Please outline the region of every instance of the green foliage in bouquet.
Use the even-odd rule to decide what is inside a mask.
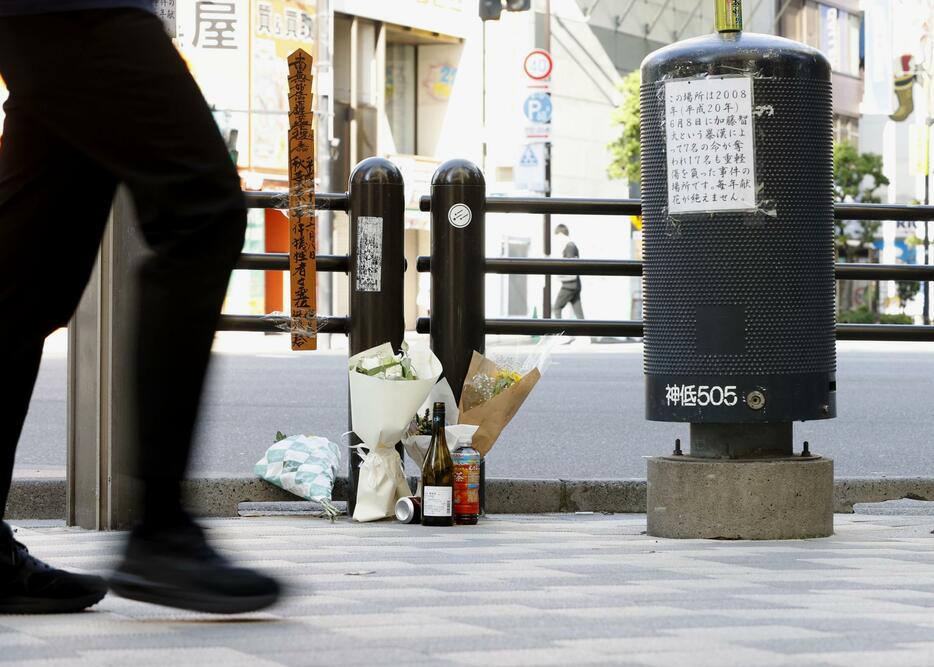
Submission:
[[[410,435],[432,435],[432,421],[430,409],[426,408],[423,416],[416,415],[409,430]]]
[[[418,380],[417,375],[412,365],[412,361],[408,354],[408,344],[403,342],[400,355],[378,354],[361,358],[357,363],[353,370],[358,373],[368,376],[391,380]]]

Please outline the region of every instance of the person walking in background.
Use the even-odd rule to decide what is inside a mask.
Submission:
[[[581,298],[582,285],[579,275],[558,275],[561,286],[553,306],[553,318],[562,320],[562,310],[570,304],[577,319],[584,319]],[[555,229],[555,248],[560,250],[562,258],[580,258],[578,246],[570,239],[568,227],[563,224],[558,224]]]
[[[232,564],[215,551],[181,505],[181,485],[190,455],[192,437],[213,338],[232,269],[243,247],[247,213],[238,174],[205,100],[147,0],[0,0],[0,73],[9,90],[0,157],[0,348],[4,355],[0,385],[0,613],[76,612],[101,601],[108,588],[104,579],[52,569],[31,555],[2,519],[11,484],[14,456],[40,363],[45,338],[70,320],[92,271],[117,185],[123,182],[134,198],[140,230],[151,252],[139,268],[139,300],[131,322],[135,332],[135,383],[123,388],[135,401],[136,476],[142,489],[142,521],[130,534],[123,561],[108,583],[117,594],[137,600],[206,612],[233,613],[264,608],[279,598],[279,585],[271,577]]]

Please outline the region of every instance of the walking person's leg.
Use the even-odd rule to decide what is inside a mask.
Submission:
[[[570,302],[577,319],[581,320],[585,319],[583,310],[581,297],[582,289],[582,283],[579,277],[578,279],[576,288]],[[591,343],[598,343],[601,339],[597,336],[593,336],[589,338]]]
[[[570,302],[573,294],[574,293],[562,284],[552,308],[552,314],[554,319],[562,319],[562,311]]]
[[[29,404],[40,363],[44,338],[57,328],[68,324],[92,269],[115,188],[115,179],[98,165],[86,159],[40,124],[28,92],[11,82],[0,156],[0,347],[5,357],[0,385],[0,520],[4,515],[11,483],[15,452]],[[39,613],[79,611],[98,602],[106,593],[106,583],[99,577],[71,574],[45,565],[30,555],[5,523],[0,522],[0,613]],[[0,73],[9,54],[0,45]],[[0,43],[4,33],[0,21]]]
[[[10,37],[22,63],[29,62],[29,76],[49,84],[61,71],[68,79],[39,88],[46,111],[45,122],[59,135],[102,164],[129,187],[136,204],[142,233],[152,252],[141,267],[136,357],[137,377],[133,390],[137,403],[138,473],[144,488],[144,521],[131,535],[125,560],[111,583],[119,594],[147,601],[215,612],[239,612],[266,606],[278,598],[278,585],[268,577],[229,565],[206,544],[202,533],[180,506],[180,484],[189,459],[193,430],[215,328],[231,271],[242,247],[246,218],[239,179],[205,101],[155,15],[136,10],[95,10],[44,15],[32,24],[27,16],[18,18],[22,28]],[[31,38],[40,34],[60,51],[75,54],[64,71],[56,56]]]
[[[570,301],[572,308],[577,319],[583,320],[584,316],[581,299],[581,291],[582,291],[580,282],[578,280],[577,287]]]
[[[581,320],[585,319],[583,310],[581,297],[582,287],[580,279],[578,279],[577,288],[571,301],[571,305],[577,319]],[[600,339],[597,335],[590,337],[591,343],[598,343]]]

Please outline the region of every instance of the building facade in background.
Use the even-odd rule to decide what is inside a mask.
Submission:
[[[371,155],[387,156],[402,168],[406,183],[406,253],[410,267],[430,249],[429,215],[418,210],[419,197],[428,193],[432,173],[445,159],[466,157],[484,168],[489,194],[540,195],[543,171],[540,139],[530,135],[527,102],[535,90],[522,65],[529,51],[545,46],[544,0],[534,0],[532,12],[503,12],[500,21],[481,22],[475,0],[158,0],[168,30],[212,106],[248,189],[287,189],[287,54],[302,47],[315,57],[319,190],[344,191],[354,164]],[[746,30],[782,35],[812,45],[826,54],[833,68],[835,138],[882,155],[891,184],[883,196],[894,203],[923,199],[925,159],[930,140],[926,122],[932,113],[930,79],[919,75],[911,87],[913,108],[903,120],[891,120],[904,98],[895,95],[894,81],[910,72],[934,72],[930,31],[934,0],[745,0]],[[713,31],[712,0],[551,0],[550,136],[552,144],[552,192],[554,196],[638,197],[638,185],[607,178],[608,146],[618,131],[609,120],[621,97],[617,85],[651,51],[678,40]],[[567,224],[583,258],[638,258],[641,245],[640,233],[627,217],[561,216],[551,222]],[[489,214],[486,220],[488,256],[543,256],[542,216]],[[638,319],[641,315],[638,279],[584,276],[584,313],[594,319]],[[542,276],[487,276],[488,316],[541,316],[545,296]],[[278,272],[235,272],[227,305],[229,312],[264,313],[287,308],[287,282]],[[280,211],[251,211],[247,250],[287,251],[286,218]],[[921,224],[885,222],[878,243],[882,262],[923,261],[910,239],[922,236]],[[319,252],[347,253],[349,223],[344,212],[321,212]],[[417,317],[429,314],[429,278],[410,269],[406,275],[406,323],[412,329]],[[322,276],[319,298],[323,315],[347,311],[349,285],[344,275]],[[889,308],[895,287],[885,285]]]
[[[865,93],[862,100],[859,143],[861,151],[877,153],[883,156],[884,173],[891,182],[882,200],[892,203],[924,202],[926,177],[930,170],[931,136],[929,124],[934,118],[931,77],[934,72],[934,36],[931,31],[934,20],[934,2],[930,0],[859,0],[865,19]],[[876,244],[880,251],[880,262],[922,264],[925,260],[923,242],[926,223],[929,238],[934,235],[934,227],[931,223],[885,221]],[[882,285],[884,303],[888,310],[897,312],[896,283],[889,282]],[[922,311],[922,297],[919,293],[906,308],[906,312],[917,319]]]
[[[834,132],[836,141],[848,141],[858,145],[859,137],[860,108],[863,92],[863,72],[864,62],[863,39],[863,19],[858,0],[792,0],[778,19],[776,34],[805,43],[822,51],[830,62],[832,69]]]
[[[402,167],[408,190],[406,253],[411,267],[417,255],[429,253],[428,215],[418,210],[418,197],[428,193],[431,174],[442,161],[457,157],[471,159],[484,169],[489,194],[540,195],[543,174],[541,138],[529,132],[528,100],[542,89],[522,71],[528,52],[545,47],[544,1],[533,2],[532,12],[503,12],[500,21],[479,21],[476,0],[331,0],[333,13],[334,184],[344,185],[354,162],[373,154],[388,156]],[[619,131],[610,124],[612,111],[620,103],[619,82],[647,53],[673,40],[709,32],[714,24],[710,0],[641,0],[637,1],[551,0],[551,55],[554,65],[550,80],[551,189],[553,196],[628,197],[633,184],[607,178],[608,146]],[[630,258],[638,255],[640,240],[628,217],[562,216],[551,221],[566,224],[583,258]],[[487,276],[487,311],[490,316],[541,317],[545,301],[552,301],[559,285],[545,296],[543,276]],[[544,256],[544,233],[542,216],[489,214],[487,218],[487,256]],[[583,277],[583,304],[587,317],[603,319],[639,317],[639,281],[629,277]],[[429,276],[408,272],[406,322],[412,328],[417,316],[429,314]],[[334,237],[337,252],[347,249],[347,221],[336,215]],[[345,309],[346,287],[335,288],[335,313]],[[772,22],[769,1],[758,10],[764,24]]]

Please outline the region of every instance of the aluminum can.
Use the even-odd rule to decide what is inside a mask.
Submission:
[[[400,498],[395,505],[395,514],[396,518],[399,522],[408,524],[415,523],[420,523],[421,517],[421,506],[422,502],[420,497],[415,496]]]

